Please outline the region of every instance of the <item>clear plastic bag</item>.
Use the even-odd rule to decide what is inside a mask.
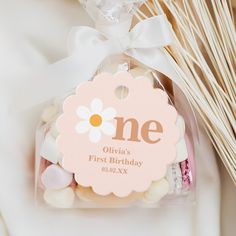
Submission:
[[[176,125],[179,130],[180,136],[176,146],[176,158],[168,166],[164,177],[151,182],[148,188],[144,191],[133,191],[122,197],[112,193],[101,195],[95,192],[91,186],[82,186],[75,178],[75,173],[66,170],[63,166],[63,156],[58,147],[56,140],[59,134],[57,127],[56,122],[63,112],[63,103],[66,98],[75,93],[75,89],[53,100],[43,112],[36,134],[36,170],[35,174],[36,198],[37,202],[49,206],[59,208],[108,208],[131,207],[144,207],[148,208],[190,203],[194,202],[195,180],[196,179],[194,146],[195,134],[193,127],[194,116],[190,111],[186,117],[186,109],[191,110],[186,100],[181,100],[179,108],[176,104],[177,95],[174,84],[166,77],[138,62],[134,59],[123,54],[109,57],[100,65],[92,79],[96,76],[105,73],[116,74],[122,71],[126,71],[137,80],[141,78],[149,81],[150,85],[156,90],[161,89],[169,98],[169,105],[175,107],[178,113],[176,121]],[[85,7],[88,11],[95,19],[99,19],[100,28],[104,28],[103,23],[108,21],[111,24],[118,24],[122,21],[131,19],[132,12],[140,5],[141,1],[113,1],[113,5],[110,1],[82,1]],[[125,86],[120,86],[116,92],[116,96],[122,99],[128,96],[129,92]],[[78,143],[78,148],[85,148],[82,146]],[[185,102],[185,108],[181,110],[182,106]]]

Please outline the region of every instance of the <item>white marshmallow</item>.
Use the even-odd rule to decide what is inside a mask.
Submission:
[[[183,138],[185,134],[185,122],[182,116],[180,115],[177,116],[176,124],[179,129],[180,133],[180,138]]]
[[[73,178],[73,174],[68,172],[64,169],[62,168],[58,165],[52,164],[45,169],[41,176],[41,181],[45,188],[50,189],[62,189],[66,187],[72,183]]]
[[[130,72],[133,76],[134,77],[144,76],[148,78],[152,86],[154,86],[154,79],[151,73],[150,74],[150,70],[145,69],[141,67],[135,67],[135,68],[130,70]]]
[[[166,178],[169,183],[170,187],[169,188],[169,192],[167,193],[171,194],[176,193],[180,193],[182,189],[182,174],[181,169],[179,163],[174,163],[168,167],[166,175]]]
[[[61,154],[58,149],[57,145],[56,144],[56,140],[49,134],[51,133],[47,133],[46,135],[40,151],[40,155],[45,159],[55,164],[60,160],[62,155]]]
[[[120,70],[118,70],[119,68],[119,64],[115,63],[110,63],[112,64],[108,63],[106,64],[102,67],[102,71],[105,72],[109,73],[114,74]]]
[[[176,149],[177,147],[177,153],[175,161],[177,164],[177,162],[181,162],[187,159],[188,157],[187,147],[186,144],[184,136],[177,144]]]
[[[46,189],[44,193],[44,199],[46,203],[54,207],[59,208],[69,208],[73,206],[75,195],[73,189],[70,187],[68,187],[63,189],[57,190]]]
[[[101,205],[99,206],[106,206],[104,207],[113,206],[123,206],[129,204],[142,198],[143,194],[144,193],[131,192],[128,196],[124,197],[121,198],[114,195],[115,194],[110,194],[105,196],[99,195],[94,192],[91,187],[84,187],[77,185],[75,192],[78,198],[86,202],[91,202],[96,203]]]
[[[53,138],[54,136],[55,140],[59,134],[59,133],[56,126],[56,122],[53,122],[51,125],[50,130],[49,131]]]
[[[148,70],[142,67],[138,66],[134,68],[129,70],[130,74],[131,73],[133,77],[145,76],[149,79],[153,86],[154,81],[153,77],[150,72],[150,70]],[[114,74],[120,71],[121,71],[119,67],[119,64],[115,63],[109,64],[109,63],[105,65],[102,69],[105,73],[106,72]]]
[[[169,188],[169,182],[164,178],[158,181],[152,182],[151,186],[149,188],[144,194],[143,200],[148,203],[155,203],[161,200],[164,196],[168,194]]]
[[[92,187],[83,187],[79,185],[77,185],[75,191],[76,194],[78,198],[82,200],[82,201],[89,202],[93,201],[92,197],[94,197],[96,195],[91,188]]]
[[[43,112],[41,118],[43,122],[47,123],[53,120],[54,119],[58,112],[58,106],[54,105],[49,105],[51,106],[46,107]]]

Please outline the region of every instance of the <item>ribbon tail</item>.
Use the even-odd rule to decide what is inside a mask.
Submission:
[[[180,81],[179,83],[178,77],[179,77],[174,68],[170,64],[163,50],[161,49],[155,49],[151,48],[149,49],[133,49],[127,50],[126,54],[134,58],[145,65],[155,70],[160,72],[171,79],[171,80],[179,86],[180,86]]]

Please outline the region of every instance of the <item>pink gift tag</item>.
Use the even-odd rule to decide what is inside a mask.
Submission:
[[[57,119],[57,126],[59,133],[57,140],[57,145],[63,156],[62,166],[70,172],[75,173],[75,179],[81,185],[86,187],[91,186],[96,193],[100,195],[105,195],[112,193],[120,197],[126,196],[133,191],[142,192],[147,190],[151,183],[164,177],[166,173],[167,165],[172,163],[176,157],[176,144],[179,138],[179,132],[176,124],[177,112],[174,107],[168,104],[168,98],[165,92],[159,89],[154,89],[148,79],[144,77],[137,79],[133,78],[129,72],[119,72],[115,75],[104,73],[100,74],[95,77],[93,81],[89,81],[82,84],[76,89],[76,94],[68,97],[64,102],[63,107],[63,114]],[[117,89],[122,86],[127,88],[128,94],[126,97],[122,98],[117,97]]]

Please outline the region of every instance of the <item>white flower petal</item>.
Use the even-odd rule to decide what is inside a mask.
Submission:
[[[89,133],[89,138],[91,142],[96,143],[100,141],[101,137],[101,132],[99,128],[91,128],[90,132]]]
[[[114,125],[109,122],[103,122],[100,128],[101,128],[102,132],[107,135],[113,135],[115,133],[115,129]]]
[[[88,120],[91,114],[91,113],[87,107],[83,106],[79,106],[76,112],[77,114],[80,118]]]
[[[82,134],[87,132],[90,128],[91,126],[89,122],[87,121],[82,121],[77,124],[75,130],[76,128],[77,133],[78,133]]]
[[[92,113],[96,114],[100,114],[103,108],[103,104],[101,100],[97,98],[96,98],[94,99],[93,99],[90,105],[91,111]]]
[[[116,111],[114,108],[110,107],[105,109],[104,109],[101,114],[103,119],[106,120],[111,120],[115,117],[117,112]]]

